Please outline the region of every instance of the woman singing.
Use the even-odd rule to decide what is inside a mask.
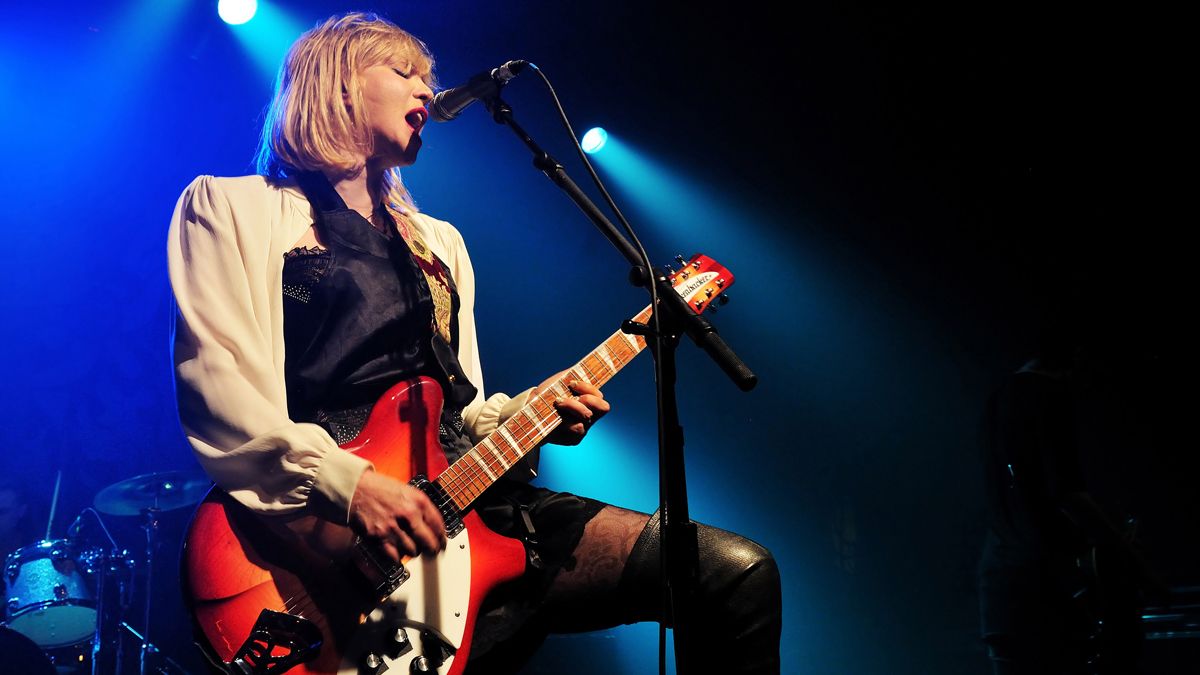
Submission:
[[[433,83],[433,60],[423,42],[375,15],[355,13],[331,18],[299,38],[285,58],[266,117],[258,157],[259,175],[233,178],[199,177],[183,192],[175,211],[168,242],[170,277],[177,305],[174,359],[181,422],[198,459],[220,489],[263,520],[305,514],[352,529],[394,559],[438,555],[448,544],[443,518],[426,493],[375,468],[369,460],[338,447],[358,435],[375,401],[394,384],[422,375],[437,381],[444,396],[438,440],[451,463],[521,408],[529,395],[485,394],[473,315],[476,286],[463,238],[453,226],[420,212],[401,181],[401,170],[417,161]],[[493,531],[523,541],[528,556],[523,577],[492,592],[482,609],[470,650],[468,672],[513,672],[548,632],[585,630],[661,618],[657,517],[529,485],[532,466],[517,466],[480,497],[473,507]],[[734,534],[700,525],[699,621],[728,640],[716,648],[708,644],[703,658],[720,672],[777,673],[780,626],[779,578],[774,561],[765,549]],[[575,445],[610,407],[599,390],[584,381],[555,402],[562,421],[546,442]]]

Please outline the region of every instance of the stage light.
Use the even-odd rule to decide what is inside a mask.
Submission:
[[[600,150],[605,146],[608,137],[607,133],[603,128],[595,127],[586,132],[583,136],[581,142],[581,146],[584,151],[590,154],[594,154]]]
[[[306,26],[277,5],[281,4],[270,0],[254,0],[255,10],[252,21],[242,24],[230,24],[229,29],[261,72],[266,82],[274,82],[280,67],[280,64],[292,42],[304,32]]]
[[[257,9],[257,0],[219,0],[217,7],[218,14],[222,20],[231,25],[241,25],[246,23],[254,17]]]

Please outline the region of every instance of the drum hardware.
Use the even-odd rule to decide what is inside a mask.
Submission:
[[[166,663],[159,666],[154,672],[164,675],[171,675],[177,673],[180,675],[187,675],[187,670],[151,643],[147,641],[144,635],[140,633],[126,622],[122,621],[118,629],[125,631],[140,644],[147,645],[146,650]]]
[[[94,499],[95,508],[84,508],[68,528],[67,539],[50,538],[61,485],[61,471],[56,481],[45,538],[8,555],[1,573],[6,592],[1,609],[8,623],[0,624],[0,635],[6,646],[13,640],[41,649],[36,666],[46,665],[49,673],[124,673],[126,632],[139,642],[138,672],[167,674],[187,672],[149,641],[154,558],[160,543],[159,520],[163,512],[197,504],[212,484],[199,473],[164,472],[137,476],[106,487]],[[136,558],[118,544],[100,514],[124,516],[141,515],[146,536],[143,620],[146,628],[140,633],[125,621],[133,599]],[[82,533],[89,512],[104,534],[107,546],[88,546]],[[5,659],[0,670],[14,665],[22,672],[35,672]],[[158,665],[150,669],[151,657]]]
[[[210,489],[212,483],[202,474],[173,471],[140,475],[111,485],[100,491],[94,501],[96,509],[107,514],[121,516],[141,516],[143,520],[142,528],[146,534],[143,622],[143,632],[139,634],[123,621],[121,625],[139,638],[139,675],[147,675],[151,657],[156,654],[169,661],[151,642],[150,635],[152,607],[154,562],[159,545],[159,517],[164,512],[198,503]],[[122,650],[118,648],[118,662],[122,657]]]

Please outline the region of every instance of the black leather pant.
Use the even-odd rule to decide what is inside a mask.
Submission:
[[[779,674],[779,653],[782,619],[780,578],[775,560],[765,548],[737,534],[698,523],[699,570],[693,627],[695,636],[690,660],[706,673]],[[516,673],[550,632],[574,632],[645,621],[662,621],[665,614],[660,587],[660,520],[655,513],[638,538],[626,561],[617,590],[608,601],[582,609],[574,608],[569,614],[541,612],[518,633],[478,660],[473,658],[467,672],[471,675]],[[657,659],[655,652],[645,658]]]
[[[698,523],[697,539],[699,558],[696,601],[691,625],[693,636],[690,659],[693,664],[702,664],[704,673],[776,674],[780,671],[779,652],[782,618],[780,577],[775,560],[767,549],[737,534]],[[651,518],[635,545],[626,564],[617,594],[639,615],[634,620],[647,616],[660,621],[664,615],[660,587],[660,520],[657,512]]]

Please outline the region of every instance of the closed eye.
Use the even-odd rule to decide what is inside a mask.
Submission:
[[[391,68],[395,73],[406,79],[407,79],[413,76],[413,71],[407,71],[397,68]]]

